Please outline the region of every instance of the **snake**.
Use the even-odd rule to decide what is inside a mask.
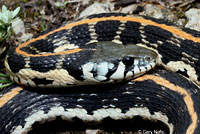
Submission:
[[[121,13],[103,13],[91,15],[80,19],[78,19],[71,23],[59,26],[53,29],[43,32],[32,39],[15,47],[11,47],[7,53],[5,61],[6,72],[17,84],[0,92],[0,106],[1,122],[0,131],[2,134],[7,133],[18,134],[31,132],[35,123],[43,123],[55,120],[59,117],[63,120],[71,120],[77,118],[84,122],[103,122],[104,119],[109,118],[114,120],[133,119],[137,116],[139,116],[146,120],[150,120],[163,122],[167,127],[167,132],[171,134],[196,134],[200,133],[199,117],[200,115],[200,98],[199,94],[200,78],[200,32],[185,28],[178,27],[171,23],[161,19],[157,19],[145,16],[140,16]]]

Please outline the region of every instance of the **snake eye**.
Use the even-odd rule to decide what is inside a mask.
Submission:
[[[144,60],[149,62],[150,61],[153,59],[149,56],[145,56],[144,59]]]
[[[124,64],[125,65],[130,66],[134,64],[134,57],[126,56],[124,57],[123,57],[122,61]]]

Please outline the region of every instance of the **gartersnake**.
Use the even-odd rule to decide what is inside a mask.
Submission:
[[[57,94],[58,89],[52,93],[48,93],[49,88],[43,93],[30,90],[27,88],[13,87],[1,93],[0,102],[0,113],[4,119],[8,118],[1,127],[1,133],[5,133],[12,132],[17,134],[30,132],[35,122],[46,122],[59,116],[64,120],[72,120],[76,117],[84,121],[95,121],[99,122],[108,117],[118,120],[140,116],[146,119],[163,121],[168,127],[170,134],[174,133],[181,134],[196,134],[200,133],[199,125],[200,107],[199,91],[200,66],[200,43],[199,32],[187,29],[182,29],[175,26],[162,20],[145,17],[114,13],[93,15],[86,18],[57,28],[43,33],[37,37],[10,50],[5,62],[12,79],[19,83],[31,86],[40,87],[56,85],[55,87],[64,86],[55,80],[59,79],[68,86],[81,84],[81,82],[87,81],[114,82],[119,80],[115,78],[125,79],[127,76],[134,77],[135,68],[127,68],[127,65],[142,65],[138,72],[142,72],[150,69],[155,63],[155,58],[154,54],[149,56],[144,55],[138,58],[132,58],[132,53],[125,55],[125,59],[117,57],[119,55],[114,55],[114,62],[112,57],[108,60],[102,56],[109,55],[110,51],[103,53],[96,51],[97,42],[114,42],[114,49],[117,44],[127,46],[125,52],[129,50],[130,44],[146,48],[152,51],[158,55],[157,64],[163,67],[170,72],[164,71],[155,71],[140,77],[128,83],[122,83],[107,85],[73,87],[59,90],[64,90],[62,94]],[[104,52],[110,47],[103,47]],[[89,55],[83,56],[87,51]],[[105,68],[101,70],[102,65]],[[13,119],[9,117],[12,114]],[[118,52],[122,55],[125,53]],[[12,120],[20,120],[17,122]],[[24,102],[24,107],[21,103]],[[9,108],[8,112],[4,113]]]

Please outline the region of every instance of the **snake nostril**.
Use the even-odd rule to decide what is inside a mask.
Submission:
[[[125,65],[130,66],[134,64],[134,57],[126,56],[124,57],[123,57],[122,61],[124,64]]]

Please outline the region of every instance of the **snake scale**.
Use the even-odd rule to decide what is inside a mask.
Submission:
[[[84,122],[103,122],[107,117],[115,120],[130,119],[139,116],[147,120],[159,121],[165,124],[168,128],[167,132],[171,134],[200,134],[200,128],[199,120],[200,116],[200,97],[199,93],[200,77],[200,43],[199,32],[192,30],[183,28],[179,28],[168,22],[162,20],[144,16],[138,16],[119,13],[105,13],[101,14],[95,14],[73,22],[42,33],[31,40],[9,50],[5,62],[6,69],[12,80],[21,85],[26,85],[22,87],[15,85],[0,92],[0,110],[1,120],[0,133],[24,134],[33,131],[33,126],[38,123],[48,122],[60,118],[68,121],[77,118]]]

